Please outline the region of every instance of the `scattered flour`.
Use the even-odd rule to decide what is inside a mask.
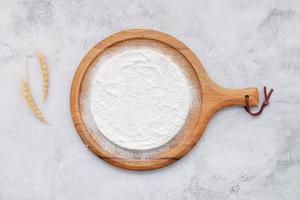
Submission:
[[[92,85],[90,97],[90,107],[92,115],[96,125],[102,134],[108,139],[114,143],[124,148],[132,150],[144,150],[153,149],[165,144],[173,138],[180,130],[183,126],[187,117],[192,99],[190,85],[183,71],[170,59],[157,51],[146,49],[132,49],[113,55],[104,62],[99,62],[97,66],[98,70],[95,75]]]

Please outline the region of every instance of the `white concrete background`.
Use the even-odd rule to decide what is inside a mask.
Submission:
[[[249,1],[235,0],[167,1],[159,0],[138,1],[134,0],[122,1],[103,0],[79,1],[21,1],[1,0],[0,5],[0,182],[0,200],[43,199],[43,200],[92,199],[160,199],[185,200],[196,199],[211,200],[215,199],[276,200],[296,200],[300,199],[300,60],[300,0],[255,0]],[[69,107],[69,94],[72,77],[81,59],[91,47],[108,35],[129,28],[150,28],[169,33],[184,42],[198,55],[212,79],[223,86],[235,88],[254,86],[261,88],[265,85],[276,88],[270,104],[261,117],[254,118],[245,113],[242,108],[234,107],[220,111],[210,122],[204,136],[195,148],[184,159],[164,169],[148,172],[134,172],[118,169],[107,164],[95,156],[84,146],[76,132],[71,119]],[[34,55],[35,48],[45,54],[50,67],[50,94],[45,104],[38,102],[52,126],[43,125],[33,117],[21,96],[20,85],[26,63],[28,64],[35,97],[40,100],[40,74]]]

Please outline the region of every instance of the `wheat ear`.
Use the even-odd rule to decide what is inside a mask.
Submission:
[[[43,101],[45,101],[47,97],[48,93],[49,81],[49,77],[48,68],[45,60],[45,56],[43,54],[39,53],[38,54],[38,58],[40,65],[41,70],[43,79]]]
[[[24,98],[26,102],[30,108],[31,110],[34,114],[39,120],[48,124],[48,123],[45,119],[42,113],[35,102],[31,92],[30,86],[28,80],[29,79],[23,79],[22,84],[22,90]],[[28,77],[27,75],[26,77]]]

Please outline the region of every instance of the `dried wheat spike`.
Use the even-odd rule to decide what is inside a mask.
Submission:
[[[35,102],[31,92],[30,87],[28,80],[23,80],[22,83],[22,89],[24,98],[26,101],[31,110],[34,114],[39,120],[48,124],[44,117],[42,113]]]
[[[38,54],[38,58],[40,65],[41,70],[43,79],[43,101],[45,101],[47,97],[48,93],[49,83],[49,77],[48,68],[45,60],[45,56],[43,54],[39,53]]]

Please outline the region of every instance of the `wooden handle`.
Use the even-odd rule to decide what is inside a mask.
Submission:
[[[249,105],[252,106],[258,106],[259,102],[259,98],[258,89],[254,87],[241,89],[235,89],[221,88],[219,85],[220,89],[218,92],[219,92],[220,100],[222,102],[223,106],[245,106],[245,96],[249,95]]]
[[[230,106],[246,106],[245,97],[247,94],[249,97],[249,105],[252,106],[258,106],[259,102],[259,96],[257,88],[251,87],[253,88],[237,89],[230,89],[222,87],[207,79],[207,84],[204,84],[202,89],[203,93],[203,105],[205,105],[203,108],[203,112],[208,114],[209,118],[217,111],[225,107]]]

